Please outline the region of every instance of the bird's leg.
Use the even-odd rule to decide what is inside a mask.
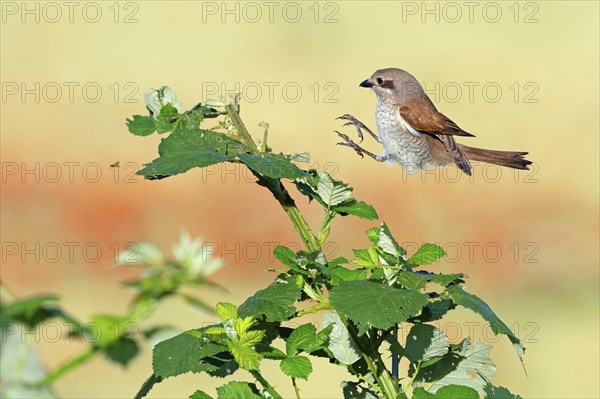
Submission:
[[[344,141],[336,144],[339,145],[347,146],[355,150],[357,154],[364,158],[364,154],[368,156],[379,162],[385,161],[387,157],[378,156],[366,150],[359,145],[353,141],[346,135],[338,131],[335,131],[338,135]]]
[[[378,142],[380,142],[378,136],[374,133],[363,123],[350,114],[345,114],[335,119],[337,119],[349,121],[342,126],[355,126],[359,137],[361,142],[363,141],[363,135],[362,130],[364,130],[374,138]]]

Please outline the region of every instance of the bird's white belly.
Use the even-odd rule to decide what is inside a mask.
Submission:
[[[416,173],[417,170],[426,168],[428,163],[432,163],[428,144],[423,135],[416,135],[407,130],[397,107],[378,103],[376,110],[376,121],[381,141],[384,147],[384,152],[388,160],[396,161],[403,165],[408,173]]]

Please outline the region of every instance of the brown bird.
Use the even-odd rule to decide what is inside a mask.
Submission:
[[[396,161],[403,165],[410,174],[420,169],[424,169],[429,165],[446,166],[454,162],[466,175],[471,175],[471,165],[469,161],[479,161],[517,169],[527,169],[531,162],[523,158],[528,152],[501,151],[476,148],[460,144],[455,141],[455,136],[475,136],[460,128],[457,124],[438,111],[417,80],[406,71],[395,68],[377,70],[370,78],[360,83],[360,87],[372,88],[377,96],[376,123],[380,136],[378,140],[383,144],[384,149],[382,153],[376,156],[360,147],[346,136],[338,132],[345,142],[340,144],[352,147],[361,155],[366,154],[381,162],[386,161]],[[345,125],[356,125],[360,138],[362,128],[377,139],[376,135],[354,117],[347,114],[339,118],[350,121]]]

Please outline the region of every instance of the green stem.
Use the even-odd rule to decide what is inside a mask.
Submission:
[[[308,224],[296,206],[293,200],[279,179],[274,179],[255,173],[255,175],[263,185],[268,188],[281,205],[293,224],[303,241],[305,245],[310,252],[315,252],[319,250],[320,246],[317,240],[312,233]],[[242,121],[234,105],[230,104],[225,107],[232,123],[241,137],[252,153],[257,154],[261,153]]]
[[[292,383],[294,388],[295,394],[297,399],[301,399],[299,390],[297,386],[296,380],[293,376],[292,379]]]
[[[51,384],[62,377],[65,374],[73,369],[90,360],[98,351],[98,347],[89,348],[79,355],[71,359],[64,363],[59,367],[47,375],[41,380],[34,384],[38,386],[43,386]]]
[[[348,321],[346,317],[340,314],[340,318],[345,325],[350,335],[359,348],[362,356],[371,372],[376,380],[383,393],[385,398],[390,399],[396,399],[398,394],[397,383],[395,384],[391,376],[385,367],[378,353],[368,346],[370,345],[364,345],[362,340],[353,326]]]
[[[283,397],[276,391],[274,387],[270,385],[268,381],[267,382],[258,370],[251,370],[250,372],[252,376],[256,379],[273,398],[278,399],[283,399]]]
[[[296,317],[300,317],[304,315],[309,314],[315,313],[322,310],[334,309],[330,302],[329,301],[325,301],[313,306],[297,312]]]

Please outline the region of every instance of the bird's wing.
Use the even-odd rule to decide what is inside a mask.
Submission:
[[[432,103],[428,102],[409,102],[399,108],[400,115],[403,121],[413,129],[420,133],[424,133],[435,139],[439,140],[456,165],[467,175],[471,175],[471,166],[467,158],[463,153],[453,136],[474,136],[462,130],[451,120],[436,110]],[[432,143],[429,145],[436,145]]]
[[[430,134],[447,135],[474,136],[459,127],[451,120],[436,110],[435,106],[430,102],[408,102],[399,107],[400,115],[404,121],[417,131]]]

